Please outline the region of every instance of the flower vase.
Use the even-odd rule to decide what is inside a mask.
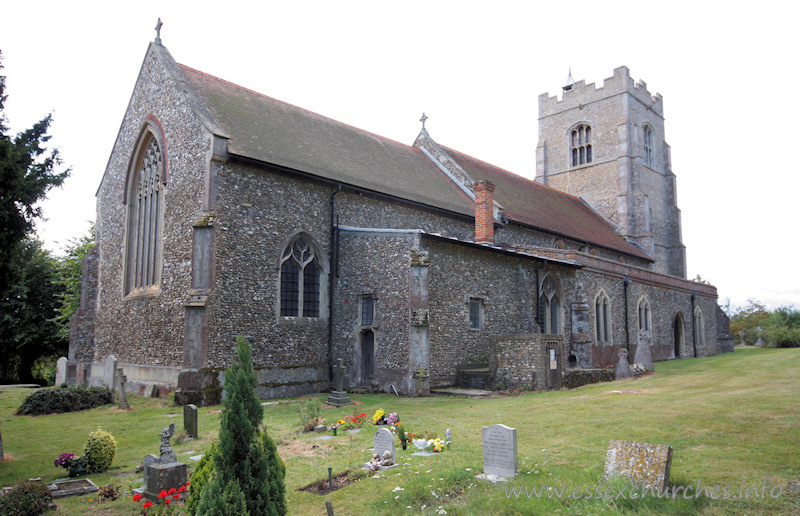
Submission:
[[[401,440],[402,449],[405,450],[407,449],[407,442],[408,441],[404,440],[402,442]]]
[[[70,477],[76,477],[84,475],[88,472],[86,466],[80,465],[76,465],[68,468],[69,476]]]
[[[338,428],[333,428],[333,436],[337,436],[337,434]]]

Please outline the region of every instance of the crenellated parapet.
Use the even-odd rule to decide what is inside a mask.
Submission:
[[[554,95],[550,97],[549,93],[544,93],[539,96],[539,117],[543,118],[556,113],[575,108],[581,109],[589,103],[624,93],[628,93],[661,117],[663,118],[663,100],[660,93],[652,94],[648,91],[646,83],[642,80],[636,81],[631,77],[629,69],[624,65],[615,69],[613,76],[605,79],[602,87],[596,87],[595,83],[585,84],[584,80],[577,81],[564,91],[561,99]]]

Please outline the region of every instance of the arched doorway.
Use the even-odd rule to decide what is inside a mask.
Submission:
[[[374,377],[375,351],[375,337],[374,332],[370,329],[366,329],[361,332],[361,383],[366,384]]]
[[[674,358],[681,358],[681,349],[683,349],[685,336],[684,329],[684,323],[682,314],[678,313],[675,318],[674,325]]]

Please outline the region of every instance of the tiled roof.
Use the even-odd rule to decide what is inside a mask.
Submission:
[[[427,157],[418,149],[362,130],[258,93],[180,64],[181,71],[204,103],[216,122],[229,138],[228,150],[230,154],[307,173],[338,182],[465,215],[475,216],[472,200]],[[644,258],[649,258],[646,254],[617,235],[613,227],[578,198],[555,190],[448,148],[451,155],[474,180],[491,180],[496,186],[495,199],[504,207],[506,218],[570,238],[584,241]]]
[[[202,99],[217,122],[229,137],[229,153],[319,176],[328,179],[470,216],[474,215],[471,200],[418,149],[353,127],[255,92],[182,65],[183,73]]]
[[[548,231],[647,259],[651,258],[639,248],[629,243],[617,234],[613,226],[597,213],[581,199],[515,174],[449,148],[444,149],[475,181],[488,180],[495,184],[494,198],[504,209],[505,216],[511,220]]]

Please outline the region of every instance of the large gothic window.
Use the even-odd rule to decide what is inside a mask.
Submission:
[[[592,130],[590,126],[585,124],[580,124],[570,131],[569,139],[571,155],[570,162],[573,167],[593,162],[592,161]]]
[[[644,161],[646,165],[652,168],[654,165],[654,147],[653,143],[654,139],[653,132],[652,128],[648,125],[645,125],[643,131],[643,155]]]
[[[597,343],[610,343],[612,340],[611,331],[610,302],[609,298],[605,292],[601,291],[595,299],[595,332]]]
[[[538,316],[540,331],[547,334],[561,334],[561,310],[560,289],[551,274],[547,274],[542,282],[538,303]]]
[[[151,290],[159,285],[161,276],[162,228],[165,182],[165,166],[163,150],[154,132],[147,126],[141,136],[128,178],[126,186],[126,198],[127,208],[126,265],[125,278],[126,294],[134,294]]]
[[[299,235],[290,241],[282,253],[280,269],[280,315],[286,317],[320,317],[321,311],[322,279],[322,267],[316,247],[307,235]]]

